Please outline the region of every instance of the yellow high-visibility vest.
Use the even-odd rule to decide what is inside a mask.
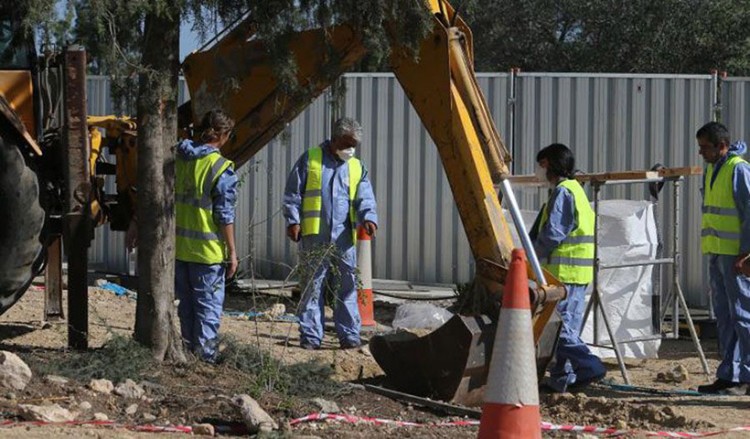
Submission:
[[[546,269],[564,283],[585,285],[592,281],[594,272],[595,240],[594,232],[595,222],[595,214],[583,189],[578,181],[572,179],[562,181],[557,185],[564,187],[570,191],[574,199],[576,227],[562,243],[554,250],[543,264]],[[552,207],[548,205],[543,209],[538,231],[540,231],[549,220],[549,209]]]
[[[211,192],[221,174],[227,169],[234,166],[233,162],[224,158],[217,152],[209,154],[194,160],[185,160],[178,157],[176,163],[175,199],[176,211],[176,259],[181,261],[208,264],[218,264],[225,260],[226,252],[224,240],[220,233],[219,227],[213,220],[213,204]]]
[[[740,163],[747,163],[740,157],[732,154],[720,168],[712,186],[711,182],[714,172],[713,164],[708,165],[704,181],[704,193],[702,211],[701,247],[703,254],[740,255],[740,239],[741,225],[738,211],[734,200],[733,187],[733,176],[735,166]]]
[[[302,197],[302,217],[301,232],[303,236],[320,234],[320,227],[322,204],[322,165],[323,151],[321,147],[313,147],[308,150],[307,169],[307,176],[304,193]],[[352,228],[352,239],[356,244],[356,234],[357,218],[354,206],[354,202],[363,171],[360,159],[352,158],[347,161],[349,180],[350,219]]]

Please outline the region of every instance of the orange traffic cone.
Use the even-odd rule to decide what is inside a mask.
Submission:
[[[362,326],[377,326],[374,317],[373,297],[372,286],[372,270],[371,247],[371,237],[363,226],[359,226],[357,232],[357,239],[358,243],[357,252],[357,263],[361,285],[358,291],[358,295],[357,300]]]
[[[479,438],[528,439],[541,438],[541,422],[536,369],[535,350],[532,331],[528,279],[525,252],[521,249],[513,249],[512,260],[504,288],[503,303],[501,308],[489,371],[488,382],[485,389],[479,434]]]

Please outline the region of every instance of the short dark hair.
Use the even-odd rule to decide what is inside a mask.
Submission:
[[[723,124],[716,122],[709,122],[699,129],[696,134],[696,138],[703,138],[707,140],[716,147],[723,141],[728,145],[730,144],[730,137],[728,129]]]
[[[233,119],[220,109],[214,109],[205,113],[197,130],[199,133],[201,142],[206,143],[210,143],[218,141],[221,136],[227,133],[230,133],[234,127],[234,123]]]
[[[539,151],[536,157],[536,161],[540,162],[545,158],[548,162],[548,166],[547,170],[557,177],[573,178],[575,173],[575,158],[573,152],[566,145],[559,143],[554,143]]]

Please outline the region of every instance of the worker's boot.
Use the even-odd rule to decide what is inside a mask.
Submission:
[[[743,395],[749,391],[750,386],[745,383],[737,383],[721,379],[717,379],[714,383],[698,386],[697,390],[701,393],[714,394],[722,394]]]

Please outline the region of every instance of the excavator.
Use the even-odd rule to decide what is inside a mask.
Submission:
[[[438,149],[478,270],[471,293],[484,306],[459,313],[432,333],[422,336],[400,333],[373,336],[369,348],[393,387],[404,392],[471,406],[481,404],[513,241],[503,210],[504,204],[512,216],[528,256],[534,339],[537,347],[537,371],[542,375],[554,352],[560,324],[554,308],[565,295],[564,285],[538,264],[509,181],[511,158],[496,128],[475,77],[472,32],[447,0],[424,0],[432,21],[432,29],[414,54],[394,42],[389,64]],[[78,96],[67,81],[80,83],[73,53],[60,63],[49,61],[43,70],[33,58],[33,44],[18,64],[5,63],[25,46],[13,40],[13,19],[1,22],[0,41],[0,115],[0,202],[5,209],[0,218],[0,244],[6,251],[0,254],[0,314],[13,305],[43,268],[52,234],[73,235],[82,217],[91,226],[107,222],[118,231],[126,228],[136,199],[134,190],[136,122],[124,117],[89,118],[82,124],[68,106]],[[209,109],[222,108],[236,120],[235,133],[221,152],[242,167],[310,103],[367,54],[358,29],[347,24],[301,31],[289,38],[289,49],[297,65],[298,88],[291,93],[278,81],[264,43],[256,37],[250,16],[230,27],[213,45],[188,55],[182,67],[192,100],[180,106],[180,128],[187,130]],[[110,173],[117,176],[117,195],[103,194],[101,177]],[[86,133],[89,154],[85,161],[72,159],[81,151],[69,147],[82,139],[81,133]],[[104,144],[117,154],[117,163],[103,163],[101,151]],[[63,227],[54,226],[56,217],[63,217]],[[12,11],[1,11],[0,17],[12,17]],[[60,152],[68,144],[67,157]]]

